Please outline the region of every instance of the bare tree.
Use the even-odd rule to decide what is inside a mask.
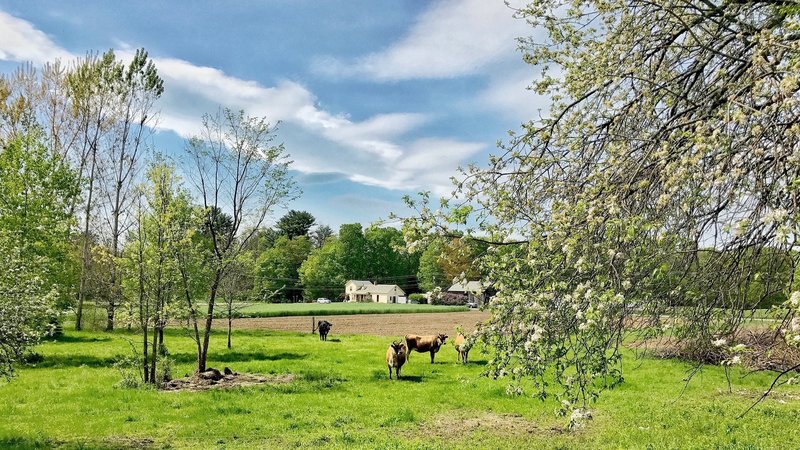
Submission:
[[[206,216],[206,230],[210,239],[210,276],[207,307],[202,339],[198,344],[197,371],[205,371],[216,301],[223,278],[230,265],[242,251],[262,223],[274,207],[289,199],[295,198],[299,192],[288,172],[290,162],[282,144],[274,145],[275,129],[266,120],[245,116],[244,111],[235,112],[225,108],[216,114],[203,116],[203,134],[188,141],[186,147],[189,162],[193,166],[187,172],[198,190]],[[231,219],[230,223],[219,219],[227,212]],[[199,318],[193,313],[191,319],[196,325]],[[250,230],[239,235],[240,230]]]

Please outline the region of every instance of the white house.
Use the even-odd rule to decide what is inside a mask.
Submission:
[[[348,302],[354,302],[398,303],[399,300],[404,300],[406,294],[399,286],[395,285],[381,284],[375,285],[369,281],[353,280],[348,280],[345,285],[345,294]]]
[[[479,304],[483,303],[485,299],[484,290],[485,290],[480,281],[467,281],[466,283],[458,282],[452,285],[447,291],[452,293],[465,294],[470,302],[475,302]]]
[[[370,281],[348,280],[345,284],[345,296],[347,301],[352,302],[363,302],[372,301],[371,295],[366,288],[374,286]]]

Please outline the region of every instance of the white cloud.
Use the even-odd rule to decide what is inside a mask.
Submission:
[[[538,119],[540,115],[545,116],[549,112],[550,101],[549,97],[540,95],[528,88],[539,73],[531,66],[525,65],[520,70],[503,73],[490,79],[488,86],[477,95],[474,100],[482,106],[488,107],[501,113],[506,117],[517,122],[521,122],[533,119]]]
[[[513,10],[498,0],[445,0],[436,3],[421,15],[404,37],[383,51],[369,54],[352,61],[343,61],[330,57],[321,58],[315,62],[315,69],[332,76],[347,76],[360,75],[379,80],[399,80],[423,78],[448,78],[476,73],[495,63],[517,56],[514,51],[516,38],[531,33],[525,21],[513,18]]]
[[[0,60],[29,61],[37,64],[41,64],[58,59],[67,60],[72,59],[72,55],[59,47],[44,33],[34,27],[31,23],[0,11]]]
[[[393,113],[379,114],[361,121],[353,121],[345,114],[334,114],[319,107],[313,93],[299,83],[284,80],[269,88],[256,82],[233,77],[216,68],[199,66],[177,58],[153,57],[154,62],[165,82],[165,93],[159,105],[161,112],[157,125],[159,129],[173,131],[185,138],[199,133],[202,113],[214,111],[220,106],[246,110],[248,114],[267,117],[272,122],[282,121],[311,144],[288,148],[296,162],[294,168],[306,173],[341,173],[355,182],[392,189],[431,189],[438,193],[448,188],[450,175],[455,173],[455,164],[485,148],[484,144],[431,138],[406,141],[408,134],[430,120],[427,114],[409,113]],[[57,58],[74,59],[74,55],[59,47],[42,32],[28,22],[0,12],[0,59],[41,63]],[[125,44],[116,54],[124,60],[131,59],[133,52]]]
[[[455,162],[468,160],[474,157],[487,147],[484,143],[472,142],[466,142],[448,139],[424,138],[415,141],[409,144],[403,158],[395,164],[380,167],[368,175],[358,174],[353,177],[353,181],[372,185],[388,187],[392,189],[407,190],[415,189],[422,186],[433,191],[437,195],[444,195],[452,190],[451,176],[456,175],[456,169]]]

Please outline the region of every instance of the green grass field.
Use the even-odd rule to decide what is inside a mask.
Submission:
[[[392,304],[335,302],[327,304],[309,303],[299,303],[275,304],[265,303],[251,304],[237,308],[239,317],[273,317],[296,316],[337,315],[362,314],[418,313],[429,313],[463,311],[468,309],[463,306],[449,306],[418,304]],[[223,304],[217,305],[218,315],[223,315]]]
[[[311,334],[264,332],[235,332],[232,351],[224,348],[223,334],[214,335],[210,364],[220,369],[226,365],[239,372],[297,375],[292,384],[200,392],[160,392],[150,389],[127,389],[113,386],[121,379],[118,371],[110,366],[119,355],[130,352],[128,340],[136,337],[127,333],[70,332],[63,338],[35,348],[44,358],[34,367],[20,367],[17,378],[0,384],[0,448],[255,448],[516,448],[800,448],[800,388],[783,388],[740,421],[735,418],[768,382],[767,373],[734,378],[734,394],[729,394],[721,368],[707,367],[680,396],[687,365],[678,361],[625,359],[625,384],[604,394],[592,408],[595,417],[581,430],[566,432],[566,419],[555,417],[556,401],[507,396],[504,382],[479,377],[487,356],[474,349],[470,365],[458,365],[450,342],[443,348],[432,366],[425,354],[416,354],[404,369],[405,380],[389,382],[383,357],[390,338],[336,335],[326,343]],[[192,343],[180,330],[169,330],[166,341],[176,361],[175,376],[192,372]]]

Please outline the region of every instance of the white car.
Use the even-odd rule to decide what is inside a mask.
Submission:
[[[325,304],[331,303],[331,300],[326,298],[318,298],[316,303]]]

